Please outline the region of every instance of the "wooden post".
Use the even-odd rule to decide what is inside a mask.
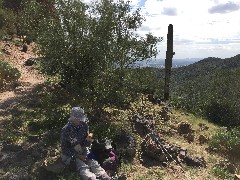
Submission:
[[[173,56],[175,53],[173,51],[173,25],[171,24],[170,23],[168,27],[167,42],[167,47],[165,63],[165,78],[164,95],[164,101],[170,100],[169,99],[169,89],[171,73],[172,64],[172,60]]]

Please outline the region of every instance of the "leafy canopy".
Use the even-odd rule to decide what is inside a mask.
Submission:
[[[100,99],[108,96],[108,93],[116,90],[121,94],[126,94],[125,80],[127,79],[124,69],[136,61],[143,60],[156,56],[158,52],[156,46],[162,39],[149,33],[143,38],[136,33],[142,23],[145,19],[140,13],[140,9],[132,10],[129,1],[125,2],[121,0],[116,1],[110,0],[93,1],[88,4],[75,0],[55,0],[55,8],[51,16],[43,16],[47,14],[45,9],[35,1],[27,1],[23,14],[25,15],[25,28],[34,30],[30,36],[35,36],[39,45],[39,53],[42,57],[41,64],[41,71],[45,74],[59,77],[63,86],[72,89],[76,92],[80,92],[92,97],[95,96]]]

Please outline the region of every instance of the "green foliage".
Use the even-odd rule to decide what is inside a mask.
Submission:
[[[4,8],[10,9],[14,11],[16,11],[20,10],[20,7],[22,0],[1,0],[2,3]]]
[[[227,180],[233,180],[233,178],[230,173],[229,171],[224,168],[218,166],[214,166],[212,170],[214,175],[220,179]]]
[[[26,36],[27,41],[31,41],[36,39],[35,38],[37,35],[37,29],[40,28],[41,28],[41,21],[49,15],[49,13],[47,13],[47,8],[46,8],[39,3],[40,2],[33,0],[35,1],[27,0],[23,0],[21,4],[22,9],[23,10],[18,13],[18,21],[17,26],[18,30],[18,34]]]
[[[133,94],[140,93],[147,94],[151,94],[156,97],[161,97],[159,96],[163,95],[164,83],[164,79],[159,74],[159,69],[155,68],[151,68],[147,67],[148,68],[136,68],[129,70],[129,77],[128,82],[132,83],[130,84],[129,84],[131,91]]]
[[[0,88],[3,87],[4,84],[7,83],[13,82],[19,79],[21,75],[21,74],[17,68],[13,67],[8,63],[4,61],[1,60],[0,63],[0,86],[1,84]]]
[[[17,30],[15,25],[16,21],[16,16],[12,10],[3,8],[1,5],[1,1],[0,3],[0,36],[1,38],[7,35],[12,35],[17,33]]]
[[[218,71],[235,69],[240,67],[240,63],[239,58],[240,60],[240,55],[236,55],[236,56],[229,58],[223,59],[211,57],[202,60],[195,63],[191,64],[190,65],[172,69],[172,79],[171,83],[173,84],[173,89],[176,85],[184,83],[185,81],[194,80],[200,78],[207,78],[213,74],[217,73]],[[204,79],[207,80],[209,79]]]
[[[236,158],[239,153],[240,143],[240,129],[238,128],[234,128],[230,130],[220,130],[210,139],[209,144],[210,149],[215,149],[219,152],[228,155],[232,155]]]
[[[5,15],[6,17],[4,10],[2,9],[0,9],[0,28],[2,29],[5,25],[6,23],[6,21],[5,18],[6,20]]]
[[[140,13],[139,8],[133,12],[128,2],[121,0],[116,2],[111,0],[103,0],[99,2],[94,1],[90,4],[85,4],[80,1],[69,1],[57,0],[54,16],[45,16],[44,11],[36,1],[31,1],[31,5],[28,4],[25,9],[23,15],[27,20],[24,27],[27,32],[35,32],[31,34],[36,38],[37,42],[40,46],[39,52],[42,56],[41,65],[41,71],[47,75],[60,77],[61,81],[61,85],[73,93],[87,98],[97,104],[116,102],[117,105],[127,103],[129,96],[129,85],[130,83],[129,74],[124,70],[135,61],[142,60],[156,56],[158,52],[156,47],[157,43],[161,41],[161,38],[156,37],[151,34],[147,34],[145,38],[137,35],[136,31],[141,25],[145,18]],[[37,18],[38,26],[34,26]],[[35,19],[31,19],[34,15]]]
[[[107,137],[111,139],[112,138],[113,138],[116,133],[117,135],[117,131],[118,133],[122,127],[119,127],[115,126],[109,122],[105,121],[101,122],[100,120],[97,122],[91,122],[89,123],[90,127],[90,131],[93,132],[95,138],[98,139],[103,139]]]
[[[132,68],[134,69],[128,68],[130,69],[123,69],[121,72],[122,75],[121,78],[115,75],[119,73],[120,69],[116,69],[113,74],[103,81],[103,82],[99,87],[103,89],[98,92],[98,95],[101,97],[101,102],[102,104],[115,105],[118,107],[125,107],[125,105],[129,105],[129,102],[131,102],[135,100],[139,97],[139,94],[152,94],[157,97],[160,97],[163,93],[163,89],[164,83],[162,78],[159,78],[158,73],[158,69],[150,68]],[[108,83],[110,82],[114,82],[116,83],[112,83],[109,87]],[[107,86],[108,88],[105,87]]]
[[[240,124],[240,114],[239,110],[240,106],[240,94],[239,90],[240,86],[240,68],[232,68],[224,70],[219,70],[214,73],[210,73],[204,76],[192,78],[192,79],[180,84],[180,85],[174,87],[174,90],[172,98],[172,102],[176,107],[180,107],[188,110],[196,114],[202,115],[206,117],[213,122],[226,126],[235,126]]]

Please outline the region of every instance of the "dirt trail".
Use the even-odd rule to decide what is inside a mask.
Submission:
[[[5,92],[0,92],[0,120],[3,120],[8,118],[7,114],[8,109],[15,105],[23,98],[30,93],[35,86],[39,84],[43,83],[44,79],[42,76],[37,73],[35,69],[31,66],[25,66],[24,64],[27,59],[36,57],[33,52],[34,44],[28,46],[28,50],[26,53],[21,51],[21,47],[15,46],[15,44],[9,43],[10,45],[7,50],[8,50],[9,54],[4,53],[4,52],[0,55],[0,59],[3,60],[7,61],[13,66],[17,68],[21,72],[21,76],[17,83],[15,88],[9,88],[4,91]],[[1,43],[1,48],[3,48],[5,43]]]

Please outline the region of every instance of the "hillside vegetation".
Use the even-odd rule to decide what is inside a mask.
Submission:
[[[207,76],[211,76],[213,74],[222,70],[229,70],[236,69],[240,67],[240,55],[236,55],[236,56],[224,59],[211,57],[203,59],[195,63],[191,64],[190,65],[172,69],[172,83],[175,84],[181,84],[185,81],[193,80],[199,77],[203,78],[207,78]]]
[[[123,156],[119,174],[125,174],[129,180],[160,179],[170,180],[175,179],[233,179],[235,173],[240,174],[239,161],[240,133],[239,129],[240,119],[240,68],[240,55],[228,59],[208,58],[187,66],[173,69],[171,83],[171,99],[167,102],[161,102],[164,86],[164,71],[156,68],[130,68],[134,62],[158,56],[157,44],[163,39],[150,33],[143,37],[139,37],[135,33],[144,20],[139,10],[133,11],[127,2],[120,0],[116,3],[109,0],[94,2],[87,5],[79,1],[73,1],[55,0],[56,6],[50,6],[53,1],[46,1],[24,0],[16,10],[2,4],[0,14],[0,21],[4,31],[0,31],[3,45],[8,44],[9,49],[2,48],[1,57],[1,64],[7,64],[8,68],[0,69],[0,74],[15,72],[16,78],[7,82],[7,76],[0,77],[5,86],[0,95],[0,178],[5,179],[78,179],[77,173],[70,171],[66,168],[56,173],[48,167],[58,162],[61,151],[59,141],[60,133],[68,118],[71,107],[80,106],[84,108],[89,120],[90,130],[98,138],[108,137],[113,139],[118,133],[127,132],[134,140],[136,153],[130,157]],[[145,130],[138,132],[133,122],[136,117],[155,122],[152,128],[171,151],[179,148],[185,153],[192,157],[196,157],[197,167],[189,165],[187,161],[174,156],[181,164],[169,159],[166,164],[159,160],[161,154],[155,154],[156,158],[147,156],[157,149],[156,143],[150,143],[144,154],[143,145],[153,141],[148,139],[149,134],[141,135]],[[10,27],[6,18],[9,11],[14,28]]]
[[[238,55],[233,57],[224,59],[214,58],[207,58],[195,63],[188,66],[178,68],[173,70],[172,75],[172,98],[173,102],[177,107],[181,107],[186,109],[190,111],[203,116],[207,118],[213,122],[226,126],[234,126],[239,125],[239,121],[240,117],[239,110],[240,104],[239,97],[240,95],[238,90],[240,86],[239,74],[240,72],[240,55]]]

